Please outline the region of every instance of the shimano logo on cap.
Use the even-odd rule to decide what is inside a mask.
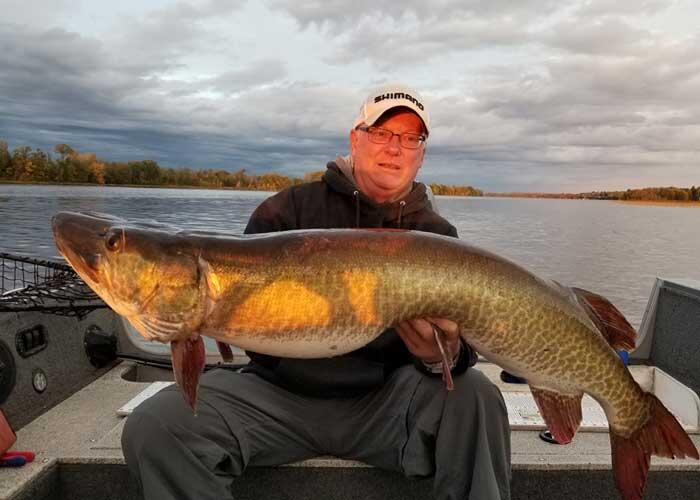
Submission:
[[[404,93],[400,92],[394,93],[387,93],[379,95],[374,98],[374,103],[378,103],[386,99],[404,99],[409,101],[416,105],[422,112],[424,110],[424,106],[415,98],[409,94]]]

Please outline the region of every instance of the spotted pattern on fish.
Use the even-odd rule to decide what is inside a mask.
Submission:
[[[256,331],[271,332],[285,331],[305,327],[326,327],[331,321],[331,308],[328,300],[300,282],[289,280],[280,280],[270,284],[252,294],[237,306],[230,320],[236,329],[241,328]]]
[[[350,270],[342,272],[342,276],[347,292],[349,304],[352,306],[353,312],[357,320],[362,324],[375,327],[381,324],[378,317],[375,305],[375,295],[379,278],[376,274],[361,270]]]

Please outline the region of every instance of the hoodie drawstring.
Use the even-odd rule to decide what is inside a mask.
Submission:
[[[399,208],[398,221],[397,227],[400,228],[402,227],[402,217],[404,208],[406,204],[405,200],[401,200],[399,204]]]
[[[360,205],[359,192],[360,191],[356,190],[352,192],[354,197],[355,197],[356,207],[356,214],[355,227],[358,228],[360,227]]]

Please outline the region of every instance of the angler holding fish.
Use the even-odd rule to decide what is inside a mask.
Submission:
[[[325,295],[305,285],[295,270],[278,267],[280,256],[267,256],[253,245],[243,259],[252,259],[270,271],[272,280],[252,293],[233,321],[242,329],[269,328],[271,347],[286,327],[315,327],[319,335],[338,338],[314,360],[313,343],[288,344],[273,357],[253,344],[245,345],[252,361],[242,374],[218,369],[203,374],[199,388],[196,417],[175,388],[163,391],[142,405],[129,417],[122,437],[126,461],[142,486],[146,499],[191,498],[236,498],[230,487],[234,476],[242,474],[247,466],[280,464],[326,454],[358,460],[413,476],[435,476],[435,499],[508,499],[510,470],[509,429],[505,407],[498,389],[478,371],[467,368],[475,363],[475,353],[459,338],[456,323],[435,317],[434,321],[446,334],[455,389],[448,393],[442,380],[442,362],[431,325],[417,313],[382,333],[371,302],[372,275],[343,261],[342,255],[324,269],[308,266],[311,273],[343,273],[345,290],[328,290]],[[419,230],[457,237],[456,229],[432,210],[425,185],[414,180],[422,164],[430,123],[425,102],[416,91],[395,85],[370,94],[350,131],[350,155],[329,163],[322,180],[282,191],[264,202],[250,218],[246,234],[312,228],[386,227]],[[186,286],[188,269],[174,262],[165,270],[166,256],[152,246],[160,287],[154,294],[172,297]],[[367,345],[362,336],[351,337],[353,326],[337,328],[329,318],[328,293],[337,294],[329,308],[340,307],[362,320],[375,340]],[[211,289],[223,291],[237,278],[210,261]],[[183,322],[196,321],[195,298],[177,297]],[[128,271],[147,293],[147,268],[133,260]],[[109,243],[115,248],[122,244],[122,235],[115,233]],[[125,255],[136,241],[126,231]],[[163,331],[169,328],[153,319],[150,328]],[[201,248],[203,255],[216,250],[210,241]],[[176,359],[188,356],[179,347],[173,354]],[[306,259],[318,253],[310,247]]]
[[[128,418],[123,435],[124,455],[147,498],[232,498],[232,480],[249,466],[279,464],[325,454],[355,459],[412,476],[433,476],[435,499],[509,499],[510,447],[508,420],[500,391],[472,366],[476,360],[471,346],[515,375],[526,378],[547,425],[558,442],[570,442],[581,422],[581,396],[587,392],[601,404],[609,421],[615,483],[625,500],[641,500],[651,455],[698,458],[697,450],[676,420],[654,396],[640,389],[612,348],[633,347],[634,330],[614,306],[598,295],[545,281],[512,262],[458,240],[455,229],[431,209],[423,184],[413,182],[423,159],[430,124],[422,97],[406,88],[388,88],[369,96],[350,134],[350,157],[330,163],[322,180],[284,190],[262,203],[250,219],[246,233],[268,233],[238,237],[211,233],[174,231],[166,226],[137,224],[101,214],[59,214],[53,219],[57,246],[86,282],[118,313],[126,316],[145,337],[171,343],[174,367],[183,398],[176,388],[166,389],[143,404]],[[202,335],[215,338],[224,357],[231,355],[227,343],[247,349],[252,361],[240,374],[220,369],[200,375],[204,362]],[[334,229],[396,227],[415,231]],[[454,383],[454,390],[446,391],[441,378]]]

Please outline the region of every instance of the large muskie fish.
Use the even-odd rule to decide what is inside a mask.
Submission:
[[[283,357],[316,358],[340,355],[364,346],[388,327],[408,318],[445,317],[459,324],[462,337],[488,359],[527,380],[544,419],[557,442],[569,443],[580,425],[582,394],[589,394],[602,405],[609,422],[613,464],[617,485],[626,500],[641,499],[651,455],[698,458],[697,449],[674,417],[655,396],[640,389],[613,348],[633,348],[635,331],[613,305],[598,295],[579,289],[571,289],[543,280],[514,263],[453,238],[412,231],[354,230],[307,230],[244,236],[180,231],[164,225],[131,223],[108,215],[60,213],[52,219],[57,248],[89,286],[118,313],[126,317],[145,338],[171,343],[176,378],[192,407],[204,361],[203,335],[215,338],[225,357],[230,357],[229,344],[260,353]]]

